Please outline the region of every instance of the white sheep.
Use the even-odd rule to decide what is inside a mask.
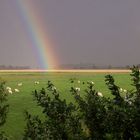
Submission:
[[[6,87],[6,90],[11,90],[11,87]]]
[[[14,89],[15,92],[19,92],[19,89]]]
[[[53,85],[52,90],[56,90],[56,87],[54,86]]]
[[[93,86],[95,84],[92,80],[91,83]]]
[[[6,91],[11,94],[13,93],[11,87],[6,87]]]
[[[78,80],[78,84],[80,84],[80,80]]]
[[[33,83],[38,84],[39,84],[39,81],[36,81]]]
[[[80,92],[80,88],[78,87],[76,87],[75,90],[79,92]]]
[[[88,81],[87,83],[92,85],[96,84],[92,81]]]
[[[122,91],[125,93],[127,93],[127,90],[125,89]]]
[[[18,86],[22,86],[23,84],[22,83],[18,83]]]
[[[12,94],[13,93],[12,90],[8,90],[8,93]]]
[[[122,88],[119,89],[121,93],[122,91],[123,93],[123,89]]]
[[[101,97],[103,97],[103,94],[100,92],[98,92],[97,95]]]

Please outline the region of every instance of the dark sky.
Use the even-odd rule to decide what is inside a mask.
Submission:
[[[47,34],[53,43],[53,49],[59,57],[59,64],[93,63],[99,65],[131,65],[140,63],[140,0],[30,0],[31,3],[33,3],[35,10],[44,24],[47,31]],[[38,67],[35,53],[31,47],[29,47],[29,41],[27,37],[26,33],[23,29],[21,22],[16,9],[14,3],[11,3],[16,0],[0,0],[0,64],[10,65],[24,65],[34,67]]]

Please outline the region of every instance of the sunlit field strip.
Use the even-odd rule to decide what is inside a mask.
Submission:
[[[62,70],[37,70],[33,69],[35,70],[32,69],[30,70],[0,70],[0,72],[63,72],[61,73],[66,72],[66,73],[68,72],[72,73],[70,72],[85,72],[83,73],[87,72],[86,73],[90,72],[91,74],[91,72],[96,73],[128,73],[132,71],[130,70],[122,69],[124,70],[120,69],[98,69],[94,70],[88,69],[82,70],[84,69],[76,69]]]

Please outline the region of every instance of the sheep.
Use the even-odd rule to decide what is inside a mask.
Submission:
[[[11,87],[6,87],[6,90],[11,90]]]
[[[56,87],[54,86],[53,85],[52,90],[56,90]]]
[[[18,83],[18,86],[22,86],[23,84],[22,83]]]
[[[127,93],[127,90],[125,89],[119,88],[119,91],[122,92]]]
[[[19,89],[14,89],[15,92],[19,92]]]
[[[13,93],[11,87],[6,87],[6,91],[11,94]]]
[[[125,89],[122,91],[125,93],[127,93],[127,90]]]
[[[78,87],[76,87],[75,90],[79,92],[80,92],[80,88]]]
[[[123,93],[123,89],[122,88],[119,89],[121,93],[122,91]]]
[[[92,80],[91,83],[93,86],[95,84]]]
[[[101,97],[103,97],[103,94],[100,92],[98,92],[97,95]]]
[[[12,90],[8,90],[8,93],[12,94],[13,93]]]
[[[38,83],[39,85],[39,81],[38,81],[33,82],[37,85]]]
[[[80,80],[76,81],[79,83],[77,84],[80,84]]]
[[[88,81],[87,83],[91,85],[92,85],[96,84],[92,81]]]

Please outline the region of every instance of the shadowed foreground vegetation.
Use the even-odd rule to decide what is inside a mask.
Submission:
[[[114,78],[110,75],[106,75],[105,80],[106,84],[111,92],[113,98],[108,98],[99,96],[98,92],[94,89],[94,82],[88,82],[88,86],[87,88],[85,97],[80,97],[80,89],[72,87],[71,90],[71,94],[73,94],[76,103],[66,103],[65,99],[60,99],[59,93],[53,84],[49,80],[47,89],[41,88],[43,89],[39,91],[35,90],[34,96],[37,101],[38,106],[41,106],[43,109],[42,113],[43,113],[46,119],[42,120],[37,116],[33,116],[27,112],[26,113],[27,124],[24,133],[24,140],[32,139],[33,140],[94,140],[105,140],[109,139],[118,140],[127,140],[140,139],[140,75],[138,67],[133,67],[131,76],[132,78],[132,84],[135,88],[135,90],[131,91],[124,90],[119,87],[115,84]],[[121,95],[123,91],[124,96]]]

